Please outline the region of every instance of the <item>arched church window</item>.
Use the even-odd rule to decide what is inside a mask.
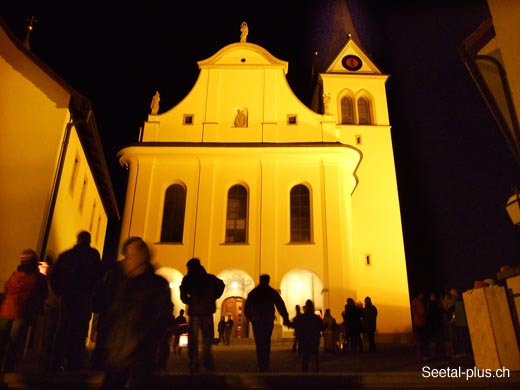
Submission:
[[[247,218],[248,196],[247,189],[241,185],[234,185],[229,189],[227,203],[226,226],[226,230],[225,243],[243,243],[247,242]]]
[[[368,98],[364,97],[360,97],[357,102],[358,114],[358,124],[362,125],[371,123],[370,107],[370,103]]]
[[[167,242],[182,243],[183,237],[184,224],[186,200],[186,190],[184,186],[179,184],[173,184],[167,188],[165,195],[161,233],[161,242]]]
[[[345,96],[341,98],[341,123],[344,124],[354,124],[354,109],[353,102],[352,98],[348,96]]]
[[[310,205],[310,194],[309,189],[304,185],[300,184],[293,187],[290,192],[290,226],[291,242],[311,242],[311,228]]]

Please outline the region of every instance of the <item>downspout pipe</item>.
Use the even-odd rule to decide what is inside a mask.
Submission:
[[[39,250],[40,262],[45,260],[49,237],[58,195],[60,184],[65,163],[65,159],[70,139],[70,135],[73,127],[79,122],[85,120],[83,119],[76,121],[71,117],[65,128],[65,134],[64,134],[60,150],[58,162],[51,190],[51,197],[49,207],[47,213],[43,235]],[[89,110],[87,117],[87,121],[91,114]]]

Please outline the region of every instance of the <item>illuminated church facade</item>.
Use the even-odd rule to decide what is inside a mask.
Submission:
[[[361,302],[369,295],[378,309],[378,334],[408,333],[411,329],[407,273],[385,85],[387,79],[353,39],[349,39],[325,72],[320,74],[320,103],[323,113],[314,112],[297,99],[287,82],[288,64],[254,43],[247,42],[244,35],[241,41],[224,47],[208,59],[198,62],[200,73],[195,85],[184,99],[171,109],[158,113],[158,101],[154,101],[138,142],[119,151],[119,161],[128,170],[128,185],[121,230],[121,241],[130,236],[141,236],[151,245],[158,273],[169,280],[177,314],[182,306],[178,289],[188,258],[198,257],[207,270],[225,281],[225,294],[218,300],[215,319],[228,314],[235,318],[235,337],[247,337],[248,324],[242,313],[244,300],[263,272],[271,275],[271,285],[279,290],[292,316],[296,305],[312,299],[320,311],[329,308],[339,323],[347,296]]]

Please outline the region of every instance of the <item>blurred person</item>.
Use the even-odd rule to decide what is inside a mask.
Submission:
[[[213,274],[207,273],[205,269],[201,264],[199,258],[192,258],[187,263],[187,273],[183,278],[180,287],[180,295],[182,302],[188,306],[187,312],[189,317],[188,328],[189,343],[188,348],[190,362],[189,365],[190,373],[197,373],[200,367],[199,354],[199,331],[202,336],[202,358],[204,367],[210,371],[215,371],[215,364],[211,349],[214,336],[214,324],[213,315],[216,311],[216,301],[223,293],[225,286],[224,282]]]
[[[269,285],[270,281],[270,276],[266,274],[260,275],[260,283],[252,290],[248,294],[244,308],[244,312],[247,318],[251,321],[255,340],[258,367],[261,372],[265,372],[269,369],[270,361],[271,338],[274,325],[275,315],[275,307],[283,319],[283,325],[290,326],[289,316],[284,302],[279,293]]]
[[[74,370],[82,368],[90,320],[92,315],[94,294],[101,280],[102,274],[102,266],[99,252],[91,246],[91,234],[86,231],[80,231],[77,236],[77,242],[74,247],[60,254],[50,276],[51,289],[58,295],[60,308],[55,341],[52,368],[56,370]]]
[[[130,237],[122,244],[122,251],[124,258],[109,273],[105,279],[105,292],[103,296],[108,299],[105,324],[106,339],[105,374],[102,386],[102,390],[143,389],[152,387],[156,365],[156,359],[159,348],[170,323],[173,309],[169,284],[164,278],[156,274],[152,265],[148,245],[139,237]]]

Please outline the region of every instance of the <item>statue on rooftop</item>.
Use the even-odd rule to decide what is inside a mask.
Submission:
[[[323,94],[323,100],[324,112],[327,116],[328,115],[330,114],[330,93],[328,92],[324,93]]]
[[[237,109],[237,111],[234,122],[234,126],[237,127],[247,127],[247,117],[246,110],[244,109]]]
[[[151,108],[151,115],[157,115],[157,114],[159,110],[160,95],[158,91],[157,90],[154,96],[153,96],[150,108]]]
[[[240,32],[241,30],[240,41],[241,42],[246,42],[247,37],[248,33],[248,26],[246,22],[243,22],[241,25]]]

